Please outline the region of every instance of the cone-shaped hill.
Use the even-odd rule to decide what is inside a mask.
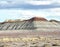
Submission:
[[[34,17],[32,18],[27,20],[19,21],[21,20],[17,21],[17,20],[12,22],[11,20],[9,21],[0,23],[0,30],[35,30],[48,31],[59,31],[60,29],[60,24],[59,23],[54,21],[55,22],[51,22],[44,18],[40,17]]]

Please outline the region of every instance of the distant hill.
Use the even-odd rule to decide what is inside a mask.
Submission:
[[[60,29],[60,25],[59,21],[52,20],[48,21],[48,20],[42,17],[33,17],[33,18],[26,20],[20,21],[22,20],[17,19],[19,20],[8,20],[4,22],[0,23],[0,30],[35,30],[48,31],[59,31]],[[55,22],[52,22],[53,21]]]

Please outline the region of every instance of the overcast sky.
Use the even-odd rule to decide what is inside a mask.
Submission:
[[[49,20],[52,19],[59,20],[60,22],[60,0],[0,0],[0,21],[3,21],[9,19],[28,19],[35,16],[38,17],[43,17]]]

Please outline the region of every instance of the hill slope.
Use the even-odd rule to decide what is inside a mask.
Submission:
[[[46,19],[41,17],[40,18],[38,17],[34,17],[32,18],[27,20],[21,21],[16,21],[12,22],[12,21],[0,23],[0,30],[35,30],[48,31],[59,31],[60,27],[60,23],[58,22],[52,21],[54,22],[50,22]]]

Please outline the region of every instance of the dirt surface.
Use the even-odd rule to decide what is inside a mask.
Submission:
[[[46,30],[46,32],[42,31],[32,30],[4,30],[0,31],[0,47],[60,47],[60,31],[47,32]]]

